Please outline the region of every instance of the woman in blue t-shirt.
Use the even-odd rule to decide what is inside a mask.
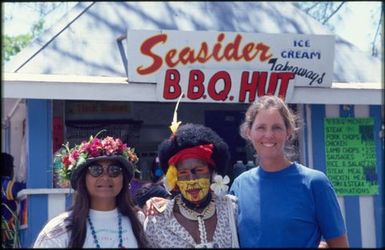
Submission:
[[[243,173],[235,179],[230,192],[238,197],[238,230],[240,247],[318,247],[322,237],[326,241],[329,247],[348,247],[346,232],[345,226],[336,195],[331,183],[323,172],[306,167],[290,160],[286,150],[292,140],[297,130],[295,116],[284,102],[280,98],[273,96],[263,96],[256,102],[250,105],[245,115],[245,120],[240,129],[242,137],[251,143],[256,151],[259,166]]]

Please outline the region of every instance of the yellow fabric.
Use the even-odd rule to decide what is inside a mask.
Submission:
[[[13,196],[12,192],[13,186],[15,181],[13,180],[12,180],[7,184],[6,195],[7,199],[10,200],[14,200],[15,198]]]
[[[177,170],[175,166],[174,165],[170,165],[167,171],[166,176],[166,186],[169,191],[173,190],[175,187],[177,180]]]

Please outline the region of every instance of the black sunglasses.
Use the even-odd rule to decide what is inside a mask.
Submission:
[[[102,165],[97,164],[93,164],[88,167],[88,172],[91,176],[95,177],[99,177],[100,176],[104,173],[104,169]],[[122,168],[118,165],[109,165],[107,168],[107,172],[109,177],[117,177],[122,174]]]

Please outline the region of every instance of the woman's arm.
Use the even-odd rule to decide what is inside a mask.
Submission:
[[[328,247],[333,248],[348,248],[349,246],[347,238],[347,236],[345,235],[342,236],[326,240]]]

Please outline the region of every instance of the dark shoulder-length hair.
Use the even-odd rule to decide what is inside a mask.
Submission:
[[[68,247],[71,248],[82,248],[85,242],[87,226],[86,227],[88,213],[90,208],[90,197],[85,184],[86,168],[83,168],[78,179],[77,188],[73,198],[74,200],[70,215],[66,220],[68,220],[67,230],[71,232]],[[123,167],[123,187],[122,189],[116,198],[117,209],[123,216],[127,216],[131,222],[132,230],[138,243],[138,248],[145,248],[147,245],[143,227],[139,220],[130,195],[128,172]]]

